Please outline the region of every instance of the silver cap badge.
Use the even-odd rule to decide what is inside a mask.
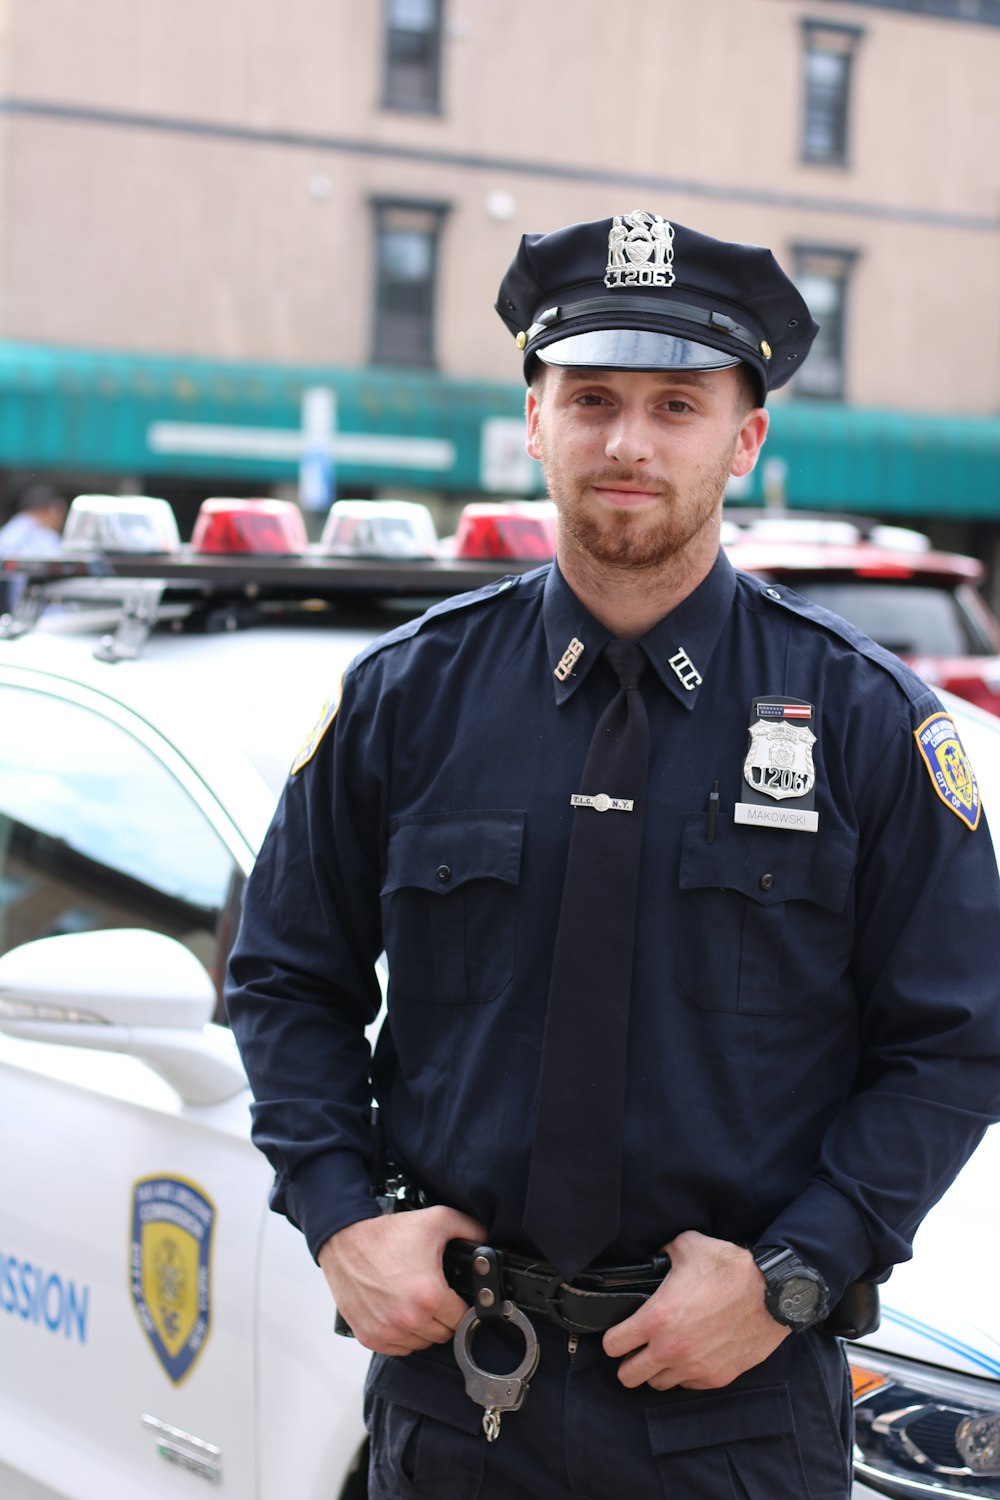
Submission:
[[[604,282],[609,288],[639,286],[671,287],[674,283],[673,258],[674,227],[659,216],[638,210],[625,215],[614,215],[608,241],[608,260]]]

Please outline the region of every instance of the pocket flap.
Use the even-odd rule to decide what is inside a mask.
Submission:
[[[406,886],[444,895],[470,880],[493,879],[514,885],[518,883],[525,816],[523,812],[460,812],[424,815],[400,821],[391,825],[383,896]]]
[[[720,1392],[669,1407],[647,1409],[646,1414],[653,1453],[663,1455],[729,1444],[750,1439],[789,1437],[794,1433],[794,1419],[786,1386]]]
[[[715,889],[736,891],[764,907],[791,900],[807,900],[837,913],[844,910],[855,866],[858,837],[844,829],[820,829],[815,833],[759,828],[745,828],[720,817],[714,842],[709,843],[705,813],[695,813],[685,818],[679,882],[681,890]]]

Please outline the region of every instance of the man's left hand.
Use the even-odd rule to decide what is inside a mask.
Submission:
[[[635,1388],[645,1383],[660,1391],[679,1386],[694,1389],[721,1388],[768,1357],[791,1331],[770,1316],[764,1304],[764,1280],[749,1250],[693,1231],[685,1231],[663,1247],[671,1258],[671,1270],[660,1287],[636,1314],[607,1331],[602,1344],[609,1357],[621,1359],[618,1376],[624,1387]]]

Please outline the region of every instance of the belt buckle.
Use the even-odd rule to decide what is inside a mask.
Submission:
[[[517,1306],[508,1300],[503,1302],[498,1314],[493,1313],[518,1328],[525,1341],[525,1352],[519,1365],[510,1373],[498,1374],[484,1370],[473,1359],[471,1348],[473,1337],[482,1320],[476,1308],[470,1307],[456,1329],[453,1342],[455,1358],[464,1378],[467,1396],[484,1408],[483,1427],[487,1440],[493,1443],[499,1435],[502,1413],[520,1409],[539,1361],[539,1348],[537,1336],[531,1322]]]

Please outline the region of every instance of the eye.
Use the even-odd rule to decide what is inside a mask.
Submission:
[[[590,407],[595,406],[607,405],[606,398],[594,392],[587,391],[578,393],[576,399],[577,404]]]
[[[671,413],[676,414],[686,414],[694,410],[693,406],[687,401],[681,398],[672,398],[662,403],[663,407]]]

